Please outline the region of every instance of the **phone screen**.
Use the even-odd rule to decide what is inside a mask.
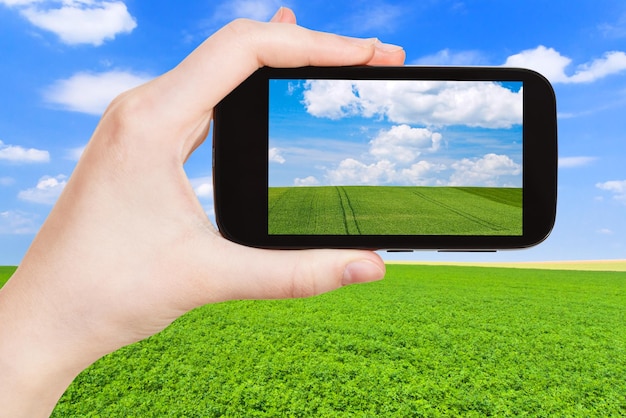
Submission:
[[[524,90],[522,81],[384,80],[270,79],[268,102],[268,150],[267,235],[416,235],[523,236],[523,118]]]

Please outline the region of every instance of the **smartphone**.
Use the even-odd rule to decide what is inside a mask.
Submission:
[[[555,94],[549,82],[541,75],[527,69],[471,67],[309,67],[290,69],[260,68],[215,107],[213,133],[213,174],[216,221],[221,234],[235,242],[254,247],[288,249],[321,248],[352,248],[389,250],[489,251],[530,247],[546,239],[555,223],[557,184],[557,134]]]

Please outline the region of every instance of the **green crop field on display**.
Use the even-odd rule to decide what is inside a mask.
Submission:
[[[452,187],[353,186],[324,186],[320,187],[271,187],[268,192],[268,234],[273,235],[522,235],[522,188]]]
[[[63,396],[52,417],[106,417],[129,416],[154,417],[328,417],[553,416],[583,417],[626,416],[626,273],[455,266],[391,265],[383,282],[351,286],[323,295],[302,300],[236,301],[204,306],[183,316],[160,334],[107,355],[79,375]]]

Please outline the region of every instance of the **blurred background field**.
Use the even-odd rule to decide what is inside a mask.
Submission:
[[[549,261],[527,262],[434,262],[393,262],[394,264],[423,265],[450,265],[463,266],[486,267],[518,268],[533,269],[562,270],[597,271],[605,271],[626,272],[626,260],[582,260],[580,261]]]

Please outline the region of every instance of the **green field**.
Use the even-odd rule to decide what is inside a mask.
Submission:
[[[268,234],[303,235],[522,235],[522,188],[450,187],[343,186],[324,186],[320,187],[271,187],[268,192]]]
[[[445,266],[389,265],[385,281],[349,287],[321,296],[303,300],[227,302],[195,309],[158,335],[107,356],[82,373],[68,389],[52,417],[339,417],[536,416],[626,416],[626,273]]]
[[[5,284],[14,272],[15,271],[17,267],[11,266],[0,266],[0,288]]]

